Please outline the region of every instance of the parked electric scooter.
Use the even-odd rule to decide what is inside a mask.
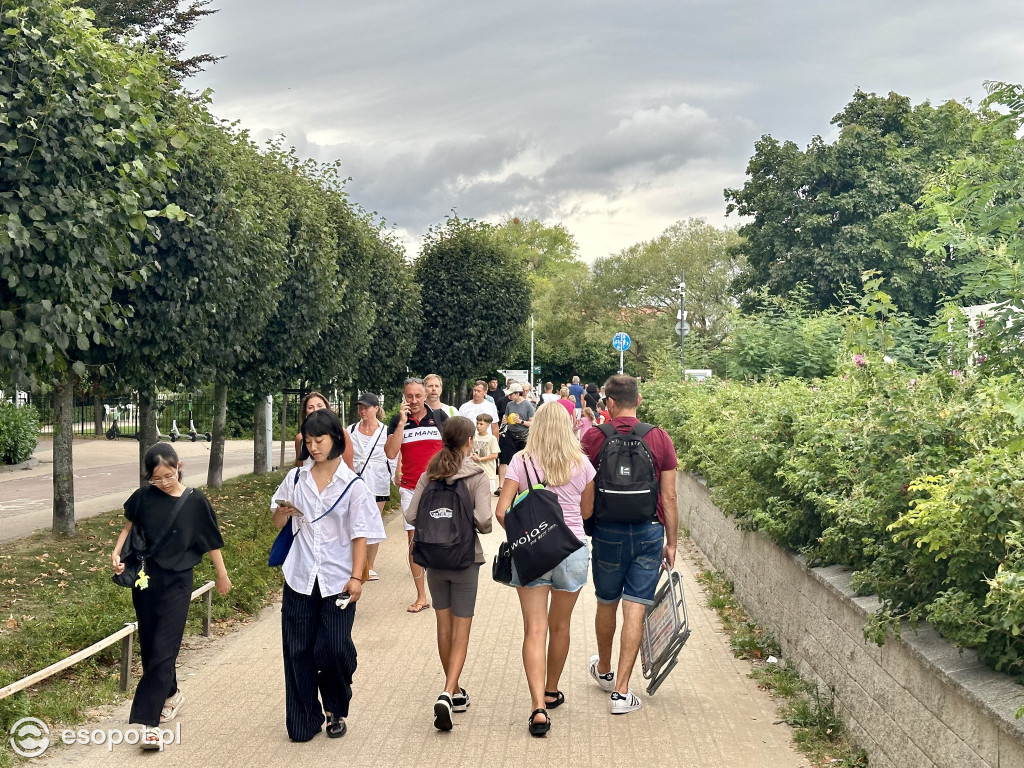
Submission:
[[[190,396],[188,401],[189,413],[189,435],[192,442],[196,442],[198,438],[203,438],[208,442],[212,442],[212,434],[208,432],[204,433],[199,433],[196,428],[193,419],[192,400]]]

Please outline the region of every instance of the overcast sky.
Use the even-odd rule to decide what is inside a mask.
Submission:
[[[303,155],[323,161],[340,159],[352,200],[386,219],[416,255],[422,234],[454,208],[461,217],[497,222],[510,215],[563,224],[578,241],[581,257],[589,261],[658,235],[676,220],[700,216],[714,224],[737,223],[726,216],[722,188],[742,185],[754,142],[765,133],[805,145],[815,135],[834,136],[830,122],[858,88],[883,94],[893,90],[917,101],[980,100],[985,80],[1024,81],[1024,3],[1012,0],[888,0],[769,2],[765,0],[557,0],[516,2],[409,0],[213,0],[220,13],[202,21],[190,36],[191,50],[227,57],[190,82],[192,88],[213,88],[216,115],[238,121],[260,139],[280,134]]]

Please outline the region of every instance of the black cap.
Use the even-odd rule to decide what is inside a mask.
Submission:
[[[379,401],[376,395],[370,392],[364,392],[357,401],[359,405],[363,405],[373,407],[379,407]]]

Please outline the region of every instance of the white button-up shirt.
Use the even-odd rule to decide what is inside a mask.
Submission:
[[[317,580],[321,596],[339,595],[352,576],[353,539],[365,538],[368,544],[378,543],[386,538],[383,522],[373,494],[362,479],[342,461],[323,492],[319,491],[310,473],[312,462],[308,462],[305,466],[289,471],[272,498],[291,501],[304,516],[293,516],[290,521],[295,537],[283,566],[283,573],[288,586],[301,594],[310,595]],[[324,515],[347,489],[348,491],[329,514]],[[272,503],[271,510],[277,509],[277,504]]]

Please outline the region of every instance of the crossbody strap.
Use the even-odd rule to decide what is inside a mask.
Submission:
[[[147,555],[151,554],[157,551],[167,538],[173,529],[177,517],[186,500],[191,494],[192,488],[187,487],[177,499],[168,517],[167,525],[152,545],[147,547]]]
[[[361,469],[357,474],[362,475],[372,457],[374,451],[379,443],[381,435],[385,428],[383,424],[376,430],[377,437],[368,453]]]
[[[351,480],[342,493],[327,511],[310,522],[315,522],[321,519],[331,512],[345,496],[356,481],[363,479],[358,476]]]

